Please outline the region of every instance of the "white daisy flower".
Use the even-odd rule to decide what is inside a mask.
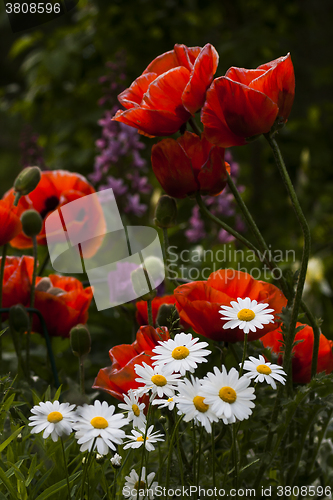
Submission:
[[[135,372],[141,377],[134,379],[139,383],[144,385],[144,387],[139,387],[137,390],[140,395],[151,390],[153,396],[163,397],[164,395],[170,397],[174,396],[174,390],[177,388],[178,380],[181,376],[180,374],[172,374],[172,370],[166,366],[158,367],[152,367],[145,363],[141,365],[134,365]]]
[[[233,301],[230,302],[230,306],[221,306],[220,314],[222,314],[222,320],[229,320],[223,325],[223,329],[233,329],[237,327],[243,330],[246,335],[249,331],[256,332],[256,329],[262,329],[264,324],[274,323],[274,315],[268,313],[274,312],[274,309],[266,309],[270,305],[267,303],[260,303],[258,304],[256,300],[251,300],[248,296],[245,299],[237,298],[237,302]]]
[[[202,388],[201,381],[197,378],[191,377],[191,381],[187,379],[184,379],[183,383],[178,385],[178,394],[174,397],[179,415],[184,414],[184,421],[189,422],[190,420],[194,420],[195,424],[204,426],[207,432],[211,434],[211,422],[217,422],[218,418],[209,405],[204,402],[204,397],[199,394]]]
[[[104,455],[108,453],[109,449],[116,451],[114,444],[122,444],[122,441],[125,436],[125,432],[120,428],[129,423],[128,419],[122,414],[114,414],[115,408],[113,405],[109,406],[105,401],[102,403],[96,399],[93,406],[85,404],[83,407],[78,407],[77,412],[78,413],[77,422],[74,426],[76,432],[75,436],[81,446],[79,451],[91,450],[96,437],[94,448],[97,448],[99,454]]]
[[[214,373],[208,373],[201,383],[202,386],[199,394],[204,397],[203,403],[210,405],[212,410],[218,417],[222,419],[225,424],[234,423],[237,419],[241,421],[248,418],[252,413],[252,409],[255,405],[252,401],[256,397],[254,393],[254,388],[250,387],[250,379],[245,376],[239,377],[238,371],[234,368],[227,372],[226,368],[222,365],[222,372],[216,367],[214,367]]]
[[[276,385],[275,380],[280,381],[284,386],[285,380],[284,376],[287,376],[281,366],[267,362],[263,356],[259,354],[259,360],[251,356],[250,355],[249,360],[245,360],[244,365],[244,370],[249,371],[244,375],[251,379],[254,379],[254,382],[260,382],[260,383],[265,381],[272,386],[273,389],[276,389]]]
[[[175,405],[175,397],[173,396],[174,397],[170,397],[167,399],[154,399],[152,402],[153,405],[158,405],[159,408],[163,408],[167,407],[169,410],[173,410],[173,409]]]
[[[63,436],[68,435],[72,432],[73,423],[76,419],[75,413],[73,410],[75,406],[68,403],[60,403],[56,399],[53,403],[49,401],[45,402],[40,402],[39,405],[35,405],[31,410],[32,416],[28,418],[31,422],[27,425],[32,426],[31,433],[38,433],[44,430],[43,437],[45,439],[51,435],[52,441],[57,442],[58,438]]]
[[[159,483],[153,481],[155,474],[154,472],[150,473],[146,478],[146,471],[145,467],[142,467],[141,477],[139,482],[139,477],[134,469],[131,470],[130,475],[125,477],[126,481],[122,491],[123,496],[131,500],[137,500],[138,497],[140,500],[153,499],[154,497],[154,493]],[[139,489],[139,496],[136,494]]]
[[[145,405],[144,403],[139,403],[139,397],[136,391],[131,389],[128,391],[128,395],[124,395],[124,399],[125,403],[118,403],[118,407],[129,412],[127,416],[129,422],[133,421],[133,427],[139,427],[137,428],[145,427],[146,423],[146,417],[143,412]]]
[[[139,432],[134,429],[131,431],[134,436],[126,435],[126,436],[130,441],[125,442],[124,450],[130,448],[135,449],[141,447],[145,440],[145,447],[147,451],[151,451],[155,450],[153,443],[160,441],[164,441],[163,437],[164,437],[162,433],[156,432],[152,432],[154,427],[152,424],[148,429],[146,435],[146,440],[144,439],[145,435],[145,429],[141,429]]]
[[[212,352],[203,348],[209,344],[206,342],[198,342],[199,338],[193,338],[191,334],[180,333],[175,335],[174,339],[170,339],[166,341],[159,341],[159,345],[153,349],[153,352],[157,354],[151,358],[154,360],[153,365],[161,366],[166,365],[174,372],[179,372],[184,376],[187,370],[193,373],[199,363],[208,361],[204,358]]]

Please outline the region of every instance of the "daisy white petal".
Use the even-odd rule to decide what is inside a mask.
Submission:
[[[269,313],[274,312],[274,309],[266,309],[270,305],[267,303],[262,303],[258,304],[256,300],[251,300],[248,296],[244,299],[238,297],[237,302],[231,301],[230,306],[221,306],[220,314],[222,315],[221,319],[226,321],[223,326],[223,329],[231,329],[238,328],[243,330],[246,335],[251,331],[255,333],[257,329],[262,329],[264,324],[274,323],[274,315]]]
[[[97,449],[99,454],[104,455],[108,453],[109,449],[116,450],[115,444],[122,444],[122,441],[125,436],[125,432],[121,428],[130,422],[123,414],[114,414],[115,406],[110,406],[104,401],[102,405],[97,399],[92,406],[86,404],[77,408],[77,421],[73,428],[76,430],[75,436],[81,446],[80,451],[92,450],[93,445]]]
[[[75,406],[68,403],[60,403],[57,401],[52,402],[49,401],[45,403],[41,402],[39,405],[35,405],[31,410],[33,416],[29,417],[30,421],[28,425],[32,427],[31,433],[39,433],[43,431],[43,438],[45,439],[50,436],[55,443],[58,439],[58,437],[69,435],[72,431],[73,423],[76,419],[75,413],[73,410]]]
[[[152,367],[145,363],[141,365],[135,365],[134,368],[139,377],[134,380],[143,385],[143,387],[139,388],[139,393],[151,391],[153,396],[163,397],[164,395],[170,397],[174,396],[174,391],[178,385],[178,379],[182,376],[179,374],[172,374],[172,370],[166,366],[158,367],[159,366]]]
[[[217,367],[214,367],[214,373],[207,374],[206,378],[202,380],[199,395],[204,397],[203,403],[210,405],[213,412],[226,424],[235,422],[236,419],[240,421],[248,418],[252,413],[252,408],[256,405],[251,401],[255,398],[254,389],[250,386],[250,379],[244,375],[239,378],[239,374],[235,368],[231,368],[228,374],[224,365],[221,372]]]
[[[122,493],[124,497],[130,500],[137,500],[138,497],[141,500],[146,500],[154,498],[154,493],[159,483],[153,481],[156,473],[150,473],[147,477],[145,467],[142,467],[142,470],[140,479],[139,481],[139,476],[134,469],[131,470],[130,475],[125,477],[126,482],[123,488]]]
[[[134,429],[130,432],[132,432],[132,436],[128,435],[125,437],[129,439],[125,444],[124,449],[133,448],[138,448],[142,446],[145,441],[145,447],[148,451],[152,451],[156,448],[152,444],[160,441],[164,441],[163,437],[164,437],[162,433],[157,432],[153,432],[154,425],[151,425],[148,429],[146,433],[146,440],[145,437],[145,431],[146,430],[142,429],[138,431]]]
[[[208,360],[204,358],[209,355],[211,351],[204,349],[208,344],[207,342],[198,342],[199,338],[195,338],[190,334],[180,333],[175,335],[174,339],[170,339],[166,341],[160,341],[159,344],[153,351],[156,355],[151,358],[154,360],[154,365],[161,366],[167,366],[174,372],[179,372],[183,375],[185,375],[186,371],[193,373],[199,363],[206,362]]]
[[[276,380],[284,385],[285,381],[286,374],[281,366],[267,362],[263,356],[259,354],[259,360],[251,356],[244,363],[244,370],[248,372],[244,375],[250,379],[254,379],[254,382],[265,382],[272,386],[273,389],[276,389]]]
[[[187,422],[193,420],[198,425],[204,426],[207,432],[211,434],[211,423],[218,420],[217,416],[209,405],[204,402],[204,398],[200,393],[202,387],[201,382],[198,378],[194,378],[191,374],[191,381],[185,378],[183,381],[178,387],[178,394],[174,397],[179,415],[184,414],[184,421]]]

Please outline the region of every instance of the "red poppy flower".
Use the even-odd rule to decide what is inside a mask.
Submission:
[[[54,336],[69,337],[70,329],[78,324],[85,324],[88,319],[88,310],[93,296],[92,287],[84,288],[81,282],[75,278],[71,277],[64,277],[56,275],[50,275],[48,279],[50,280],[50,287],[44,291],[38,288],[42,278],[37,278],[36,282],[35,301],[35,308],[41,312],[45,320],[49,335]],[[34,314],[33,331],[42,333],[42,329],[38,317]]]
[[[170,337],[167,328],[164,327],[156,329],[150,326],[143,326],[137,331],[136,340],[132,345],[128,344],[118,345],[112,348],[109,352],[112,364],[111,366],[100,370],[95,380],[93,387],[95,389],[101,389],[107,392],[117,399],[124,400],[123,395],[127,393],[129,389],[135,389],[140,386],[134,379],[138,377],[133,367],[137,364],[141,364],[144,362],[151,366],[152,364],[151,356],[153,355],[152,350],[158,345],[158,341],[163,340],[168,340]]]
[[[295,341],[301,341],[294,346],[292,350],[292,375],[294,383],[308,383],[311,379],[311,368],[313,351],[314,337],[313,329],[308,325],[297,323],[297,327],[303,326],[304,328],[295,335]],[[317,366],[317,373],[324,372],[329,375],[333,370],[333,355],[332,350],[333,344],[332,340],[328,340],[322,333],[320,336],[318,357]],[[282,342],[283,338],[281,330],[278,329],[269,333],[260,339],[265,347],[269,347],[274,353],[281,354]],[[280,354],[278,361],[282,365],[282,357]]]
[[[11,204],[7,201],[3,200],[0,200],[0,219],[1,223],[0,230],[0,246],[1,246],[9,242],[19,234],[22,230],[22,225],[19,217],[17,214],[17,209]]]
[[[244,331],[237,327],[233,329],[222,329],[227,320],[221,320],[220,308],[225,305],[229,306],[231,302],[240,298],[244,299],[247,297],[260,303],[268,303],[270,308],[274,309],[275,318],[287,304],[287,300],[279,289],[271,284],[256,280],[246,273],[230,269],[213,272],[207,281],[198,281],[180,286],[173,291],[176,298],[176,306],[179,312],[180,319],[185,321],[192,327],[195,332],[213,340],[235,342],[244,340]],[[255,340],[277,328],[277,322],[264,325],[262,329],[257,329],[255,333],[251,331],[247,334],[249,340]]]
[[[227,168],[229,171],[229,165],[224,162],[224,149],[213,145],[204,138],[200,139],[197,135],[189,132],[184,132],[186,133],[176,140],[169,138],[163,140],[152,147],[152,167],[157,179],[167,194],[176,198],[184,198],[189,195],[199,191],[203,194],[216,195],[220,193],[226,185],[227,181]]]
[[[118,111],[113,119],[119,121],[136,128],[141,132],[150,136],[159,136],[170,135],[178,131],[181,125],[187,121],[204,104],[206,92],[212,81],[218,65],[218,55],[214,47],[208,43],[204,48],[196,47],[188,47],[176,44],[172,50],[163,54],[152,61],[140,77],[135,80],[132,85],[118,96],[119,101],[127,109],[123,111]]]
[[[63,206],[73,201],[88,195],[95,193],[94,189],[82,175],[60,170],[55,171],[46,171],[42,172],[40,181],[37,187],[28,195],[21,197],[17,207],[17,213],[19,217],[25,210],[34,209],[39,212],[44,220],[50,213]],[[73,222],[67,229],[70,233],[70,237],[78,241],[85,241],[87,234],[91,234],[91,243],[88,249],[85,248],[85,257],[88,258],[95,254],[101,243],[101,239],[92,237],[96,234],[102,234],[104,232],[105,223],[101,206],[94,200],[89,199],[87,206],[82,206],[78,207],[78,213],[75,212],[75,204],[73,204],[73,213],[69,214]],[[32,240],[21,232],[10,242],[12,246],[19,249],[30,248],[32,245]],[[44,221],[42,231],[37,237],[38,244],[46,246],[45,225]],[[4,195],[4,199],[6,203],[13,203],[14,197],[14,190],[13,188]],[[61,231],[60,241],[63,241],[63,231]]]
[[[20,303],[27,306],[30,297],[31,281],[33,270],[34,258],[27,256],[17,257],[11,256],[13,257],[6,257],[4,273],[3,288],[3,299],[2,304],[4,308],[8,308],[12,306]],[[2,258],[0,258],[0,266],[1,264]]]
[[[291,110],[294,98],[295,86],[294,70],[289,53],[287,56],[279,58],[268,63],[264,64],[253,70],[233,67],[228,70],[225,76],[216,79],[207,93],[206,102],[202,110],[201,120],[204,125],[204,135],[214,144],[224,147],[242,145],[246,144],[247,139],[260,134],[269,132],[277,117],[280,122],[286,122]]]

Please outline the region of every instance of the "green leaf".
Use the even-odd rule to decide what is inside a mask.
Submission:
[[[7,440],[0,445],[0,454],[10,443],[20,432],[23,428],[25,426],[21,426],[20,428],[15,431],[14,432]]]
[[[2,468],[0,466],[0,479],[3,483],[14,499],[18,498],[17,497],[17,492],[12,485],[11,482],[6,475]]]
[[[0,333],[0,337],[8,330],[8,326],[7,328],[3,329]]]
[[[55,484],[48,488],[40,495],[35,499],[38,500],[45,500],[55,493],[57,493],[66,488],[67,488],[67,481],[68,480],[64,479]],[[74,482],[82,473],[82,471],[80,471],[76,473],[69,477],[69,482],[70,484]]]

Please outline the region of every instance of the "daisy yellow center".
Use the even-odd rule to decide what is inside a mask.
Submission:
[[[172,398],[168,398],[167,402],[170,402],[168,403],[173,402],[173,398],[171,397]]]
[[[140,411],[139,407],[135,404],[132,405],[132,410],[135,416],[138,417],[140,415]]]
[[[143,440],[145,439],[141,436],[138,436],[136,439],[136,441],[141,442],[145,441]]]
[[[187,358],[190,353],[189,349],[185,346],[179,346],[172,350],[172,357],[177,360],[181,360]]]
[[[156,385],[161,387],[166,385],[167,383],[167,379],[162,375],[157,374],[152,376],[151,381]]]
[[[224,387],[222,387],[219,391],[219,397],[225,402],[231,404],[235,402],[237,398],[237,396],[236,392],[233,388],[226,386]]]
[[[256,366],[257,371],[262,374],[269,375],[272,371],[270,367],[264,364],[263,364]]]
[[[205,398],[201,396],[195,396],[193,399],[193,403],[196,409],[201,412],[204,413],[209,409],[209,405],[205,404],[203,401]]]
[[[140,490],[145,489],[146,485],[145,481],[137,481],[134,486],[135,491],[136,490]]]
[[[48,422],[52,423],[56,423],[60,422],[63,418],[63,416],[60,412],[56,411],[52,411],[54,412],[50,412],[47,418]]]
[[[254,319],[255,317],[255,313],[250,309],[245,309],[247,308],[240,310],[237,315],[238,319],[241,321],[250,321]]]
[[[93,427],[99,429],[104,429],[108,427],[108,423],[106,419],[103,417],[94,417],[90,422]]]

